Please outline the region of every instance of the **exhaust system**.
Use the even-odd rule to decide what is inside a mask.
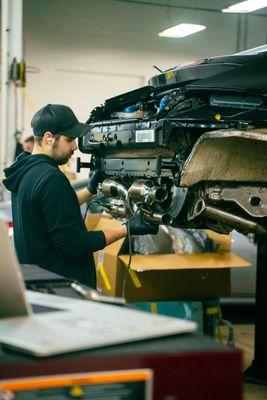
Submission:
[[[167,225],[171,225],[173,218],[170,214],[166,213],[163,214],[159,213],[148,213],[147,210],[142,210],[143,212],[143,219],[149,223],[156,224]]]
[[[134,182],[128,190],[129,196],[131,199],[137,202],[144,202],[148,204],[152,204],[154,202],[162,202],[166,200],[168,196],[168,193],[166,189],[160,186],[155,186],[153,182],[153,181],[148,180],[140,179]]]
[[[104,209],[109,213],[115,217],[125,218],[126,216],[127,210],[126,212],[126,207],[122,205],[104,204],[103,205]]]
[[[105,179],[102,184],[101,188],[102,192],[105,196],[114,198],[115,199],[119,199],[121,198],[126,199],[128,196],[128,192],[126,188],[122,185],[117,182],[110,179]]]
[[[251,221],[242,217],[234,215],[225,211],[216,208],[211,206],[207,205],[203,199],[199,199],[196,204],[192,215],[187,218],[190,220],[203,216],[213,220],[218,221],[222,223],[228,224],[237,230],[246,233],[251,233],[249,232],[258,233],[266,233],[266,229],[264,227],[253,221]]]
[[[103,181],[101,188],[102,192],[106,197],[110,197],[114,199],[119,199],[123,200],[125,205],[123,206],[109,205],[109,207],[108,208],[105,204],[105,207],[110,210],[111,214],[115,216],[126,217],[130,217],[134,214],[127,189],[121,184],[117,182],[110,179],[107,179]]]
[[[163,187],[157,186],[150,180],[140,179],[134,182],[128,190],[121,184],[111,179],[107,179],[103,181],[101,189],[103,194],[107,197],[119,200],[123,200],[124,205],[107,204],[103,205],[109,213],[116,217],[129,218],[134,214],[132,203],[133,201],[150,205],[155,202],[164,202],[168,196],[168,191]],[[168,225],[172,223],[173,219],[171,215],[167,213],[155,213],[144,208],[141,208],[144,220],[150,223]]]

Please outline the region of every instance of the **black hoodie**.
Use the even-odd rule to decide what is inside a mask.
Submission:
[[[96,285],[95,270],[93,252],[104,248],[106,244],[104,233],[100,231],[88,232],[81,215],[78,199],[68,180],[50,156],[42,154],[31,155],[25,152],[19,155],[14,164],[4,170],[6,179],[2,180],[7,189],[12,192],[12,210],[14,226],[14,240],[19,262],[27,264],[36,264],[46,269],[93,287]]]

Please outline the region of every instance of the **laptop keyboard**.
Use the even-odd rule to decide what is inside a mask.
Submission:
[[[121,323],[117,322],[112,324],[109,322],[92,318],[89,320],[87,320],[76,318],[72,320],[72,322],[76,329],[83,332],[87,335],[99,337],[103,338],[104,337],[111,337],[114,335],[130,335],[134,332],[142,331],[144,327],[137,327],[135,323],[125,322]],[[65,321],[68,326],[69,324],[69,320]],[[64,323],[64,320],[60,321]]]

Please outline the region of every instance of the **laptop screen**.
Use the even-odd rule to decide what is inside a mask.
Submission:
[[[0,296],[0,318],[29,315],[31,312],[31,307],[25,296],[25,287],[14,247],[8,236],[7,228],[4,222],[0,220]]]

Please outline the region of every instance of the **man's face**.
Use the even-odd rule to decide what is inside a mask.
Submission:
[[[61,135],[58,140],[56,140],[53,144],[51,152],[51,157],[57,164],[58,165],[62,165],[66,163],[71,157],[74,153],[75,150],[77,150],[76,140],[77,139],[68,137]]]

